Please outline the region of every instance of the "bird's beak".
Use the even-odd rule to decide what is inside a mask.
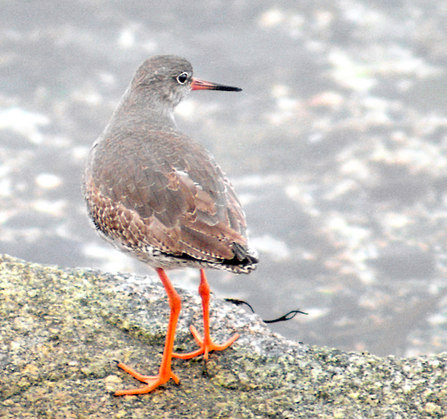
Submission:
[[[194,78],[192,78],[192,82],[191,84],[192,90],[211,90],[232,91],[242,91],[242,89],[241,88],[233,87],[215,83],[202,80]]]

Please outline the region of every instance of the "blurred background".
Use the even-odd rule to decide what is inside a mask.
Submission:
[[[222,272],[209,272],[211,287],[218,298],[238,298],[249,302],[263,319],[271,319],[297,308],[309,313],[270,327],[292,340],[350,350],[366,350],[375,354],[409,356],[447,350],[447,116],[447,3],[441,0],[326,0],[269,2],[265,0],[141,2],[137,1],[75,0],[64,2],[39,0],[18,2],[5,0],[0,3],[0,252],[34,262],[144,274],[157,281],[152,270],[113,249],[97,236],[87,220],[81,189],[82,169],[92,143],[102,131],[141,61],[154,54],[178,54],[190,60],[198,78],[241,87],[242,93],[193,92],[177,109],[177,122],[181,130],[204,144],[213,154],[234,185],[246,212],[252,244],[260,251],[260,266],[254,274],[237,276]],[[196,290],[199,272],[186,270],[173,273],[174,284]]]

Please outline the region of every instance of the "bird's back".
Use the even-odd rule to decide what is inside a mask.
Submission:
[[[208,267],[227,270],[237,273],[247,273],[254,269],[257,261],[254,251],[247,244],[245,216],[232,187],[214,160],[201,145],[175,130],[159,131],[140,125],[131,132],[125,129],[106,130],[91,152],[84,179],[84,191],[90,215],[101,235],[121,249],[128,251],[141,260],[155,267],[172,268],[185,266],[198,267]]]

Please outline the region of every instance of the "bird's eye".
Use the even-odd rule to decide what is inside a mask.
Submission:
[[[179,84],[184,84],[188,79],[188,74],[185,72],[181,73],[181,74],[177,76],[177,80]]]

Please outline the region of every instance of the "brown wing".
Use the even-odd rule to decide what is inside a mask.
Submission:
[[[136,246],[149,245],[169,254],[178,256],[185,255],[202,260],[232,260],[236,255],[234,243],[246,247],[245,218],[239,202],[230,184],[212,158],[201,145],[179,134],[171,133],[145,133],[145,141],[135,141],[127,137],[125,143],[111,140],[101,142],[97,145],[92,157],[94,162],[92,172],[85,177],[95,202],[91,207],[102,208],[102,212],[93,209],[92,217],[105,235],[126,245]]]

